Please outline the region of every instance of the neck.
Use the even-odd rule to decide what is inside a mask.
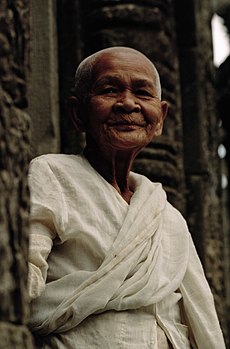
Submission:
[[[133,161],[135,157],[132,152],[114,151],[111,156],[111,152],[109,155],[105,154],[95,147],[86,146],[84,150],[84,154],[87,159],[90,163],[101,176],[109,183],[115,188],[125,201],[129,203],[133,193],[129,185],[128,180],[130,171]]]

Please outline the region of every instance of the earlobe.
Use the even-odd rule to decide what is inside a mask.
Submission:
[[[68,106],[69,112],[71,116],[72,121],[74,126],[78,133],[79,132],[84,132],[85,130],[81,116],[81,113],[80,102],[77,97],[73,96],[70,96],[68,100]]]
[[[161,101],[161,107],[162,113],[159,121],[157,125],[155,130],[155,134],[156,136],[160,136],[162,133],[164,121],[166,116],[167,116],[168,108],[168,103],[165,101]]]
[[[156,126],[155,131],[155,136],[160,136],[162,134],[163,124],[163,119],[159,120],[159,121]]]
[[[162,116],[162,120],[164,121],[167,115],[168,109],[168,103],[165,101],[161,101]]]

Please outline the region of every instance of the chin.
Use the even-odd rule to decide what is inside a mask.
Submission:
[[[144,142],[142,141],[136,142],[124,140],[122,141],[110,142],[109,147],[114,149],[115,150],[127,152],[128,151],[138,152],[148,144],[149,144],[149,140],[147,143],[146,141]]]

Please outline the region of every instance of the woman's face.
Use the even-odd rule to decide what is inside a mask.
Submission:
[[[94,70],[94,82],[91,89],[87,103],[84,109],[84,115],[87,137],[103,151],[115,150],[132,151],[138,152],[151,141],[153,137],[160,135],[162,131],[163,121],[167,111],[167,103],[161,101],[157,95],[155,72],[151,63],[148,59],[143,56],[131,52],[129,53],[117,52],[116,55],[112,53],[105,53],[96,63]]]

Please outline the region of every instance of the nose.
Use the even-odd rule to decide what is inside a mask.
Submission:
[[[141,107],[137,102],[136,104],[135,96],[129,91],[123,91],[117,99],[116,103],[114,105],[114,111],[118,113],[120,112],[123,113],[137,113],[141,111]]]

